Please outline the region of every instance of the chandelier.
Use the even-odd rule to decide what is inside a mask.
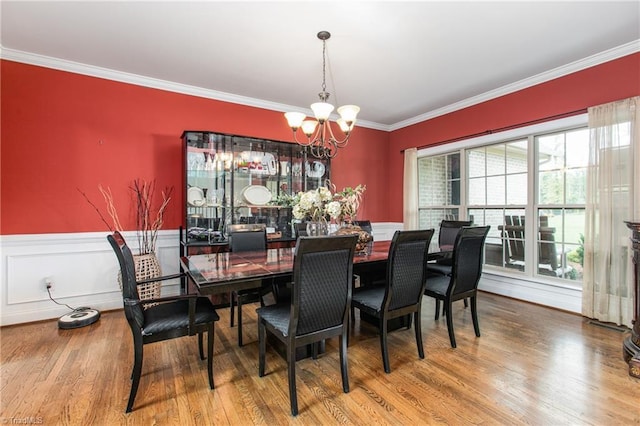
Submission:
[[[357,105],[347,105],[339,107],[337,111],[341,117],[336,120],[345,137],[341,141],[335,137],[330,123],[329,118],[334,106],[327,102],[330,94],[326,90],[326,42],[330,37],[330,32],[322,31],[316,35],[323,42],[323,59],[322,90],[319,94],[320,102],[310,105],[316,119],[307,119],[305,114],[298,112],[286,112],[285,116],[293,132],[295,141],[300,145],[308,147],[313,156],[320,159],[333,158],[337,153],[338,149],[346,146],[356,121],[356,117],[360,109]],[[303,141],[298,140],[297,131],[300,127],[307,140]]]

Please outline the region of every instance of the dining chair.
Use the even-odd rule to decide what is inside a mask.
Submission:
[[[451,257],[457,234],[463,226],[471,226],[473,222],[469,221],[447,220],[442,220],[440,224],[438,239],[438,243],[440,254],[436,259],[435,262],[429,262],[427,268],[429,272],[442,275],[451,275],[452,257]]]
[[[387,264],[386,282],[384,286],[364,286],[353,291],[352,306],[369,315],[378,319],[381,350],[384,369],[386,373],[391,373],[387,343],[388,321],[394,319],[414,314],[415,334],[419,357],[424,358],[420,319],[422,296],[425,290],[427,258],[429,246],[434,233],[434,229],[424,230],[396,231],[391,242]],[[409,320],[407,329],[412,326]]]
[[[238,345],[243,347],[242,320],[242,305],[246,303],[260,302],[261,306],[264,305],[263,296],[267,294],[271,289],[271,282],[267,283],[263,281],[259,287],[251,288],[238,291],[231,291],[229,295],[230,301],[230,326],[234,327],[235,309],[235,304],[237,307]],[[229,235],[230,248],[232,252],[263,251],[267,250],[266,239],[266,229],[262,227],[246,230],[231,230]]]
[[[345,393],[349,392],[347,356],[347,344],[349,309],[352,293],[351,283],[353,270],[353,260],[357,239],[356,235],[319,237],[299,237],[294,253],[292,294],[290,301],[262,307],[257,310],[259,331],[259,377],[265,376],[266,335],[267,331],[286,346],[291,414],[295,417],[298,413],[295,366],[296,362],[296,348],[308,345],[314,345],[314,359],[317,355],[315,344],[331,337],[339,336],[340,360],[343,389]]]
[[[213,369],[212,361],[213,355],[214,331],[214,323],[220,319],[209,298],[190,294],[141,300],[137,289],[139,285],[149,282],[179,278],[183,274],[177,274],[137,281],[136,280],[134,260],[131,251],[120,233],[116,231],[107,237],[117,257],[121,270],[124,311],[133,336],[134,348],[134,363],[131,375],[131,389],[126,411],[131,413],[141,377],[143,354],[143,345],[151,343],[186,336],[198,335],[200,357],[204,360],[203,345],[203,333],[207,332],[207,357],[208,377],[210,388],[214,390]]]
[[[484,252],[484,245],[490,226],[481,226],[477,227],[463,227],[458,233],[453,250],[451,275],[429,276],[424,294],[436,299],[435,320],[439,320],[439,300],[443,301],[451,347],[456,348],[452,314],[452,302],[463,299],[470,298],[472,319],[476,336],[480,338],[480,332],[477,311],[477,288],[482,272]]]

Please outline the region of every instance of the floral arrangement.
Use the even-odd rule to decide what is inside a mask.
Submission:
[[[164,223],[164,214],[171,197],[173,191],[173,187],[161,191],[162,200],[156,210],[153,209],[155,192],[155,180],[148,182],[137,178],[129,188],[133,193],[136,206],[136,226],[139,250],[139,254],[144,254],[155,253],[158,232],[162,227]],[[98,207],[90,200],[86,194],[78,189],[90,205],[94,207],[100,218],[105,224],[111,232],[123,230],[110,188],[104,189],[100,184],[99,189],[102,195],[106,205],[107,212],[113,224],[109,224]]]
[[[321,187],[317,189],[304,192],[300,192],[294,196],[292,201],[293,209],[292,213],[294,217],[299,220],[316,221],[326,221],[330,219],[340,222],[350,222],[356,219],[356,216],[359,209],[366,186],[358,185],[356,188],[346,187],[340,192],[335,192],[335,186],[328,184],[334,191],[326,187]]]

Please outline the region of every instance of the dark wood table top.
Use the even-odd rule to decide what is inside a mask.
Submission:
[[[269,278],[290,275],[293,269],[293,258],[295,248],[280,248],[254,252],[241,252],[237,253],[229,252],[186,256],[181,258],[182,267],[201,293],[206,294],[224,293],[229,291],[255,287],[258,281]],[[389,242],[375,243],[371,254],[358,254],[354,256],[354,269],[359,265],[379,264],[387,262]]]

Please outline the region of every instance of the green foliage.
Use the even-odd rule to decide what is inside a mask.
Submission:
[[[569,261],[580,264],[582,266],[583,266],[584,258],[584,234],[580,233],[579,243],[579,247],[567,254],[567,257]]]

